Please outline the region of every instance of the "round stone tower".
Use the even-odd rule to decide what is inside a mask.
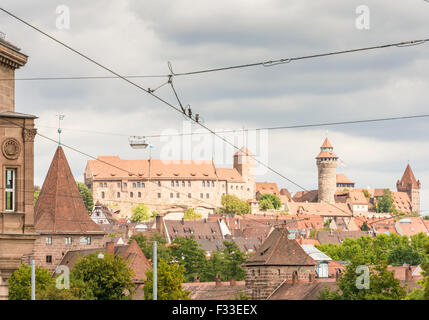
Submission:
[[[321,151],[317,157],[316,156],[316,161],[318,169],[318,201],[321,202],[331,203],[335,203],[335,199],[334,197],[336,190],[336,171],[338,158],[333,152],[333,148],[327,137],[321,147]]]

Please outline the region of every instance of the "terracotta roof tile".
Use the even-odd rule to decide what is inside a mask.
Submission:
[[[342,183],[353,184],[355,183],[348,178],[348,177],[343,174],[337,174],[336,177],[336,182],[338,183]]]
[[[265,193],[279,195],[279,191],[276,183],[262,182],[256,182],[255,186],[256,188],[256,192],[258,192],[261,194],[267,194]]]
[[[35,227],[38,232],[45,233],[68,234],[104,234],[103,229],[93,221],[90,217],[80,194],[68,163],[62,148],[58,147],[55,154],[46,177],[35,207]]]
[[[398,180],[398,185],[403,187],[407,187],[411,186],[412,188],[419,189],[420,187],[420,181],[417,181],[412,170],[410,165],[408,164],[403,175],[401,180],[399,182]]]

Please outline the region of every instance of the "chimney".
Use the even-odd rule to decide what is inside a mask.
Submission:
[[[234,278],[231,278],[230,281],[230,285],[231,287],[235,287],[236,286],[236,282]]]
[[[194,279],[195,284],[196,283],[199,283],[200,282],[200,278],[197,274]]]
[[[114,254],[114,250],[115,244],[114,242],[109,242],[107,243],[106,244],[106,252],[112,254],[112,255]]]
[[[222,285],[220,274],[216,274],[216,287],[218,287]]]
[[[157,214],[155,222],[156,226],[156,231],[161,234],[163,234],[163,217]]]
[[[409,265],[405,267],[405,281],[407,281],[407,282],[412,280],[412,273],[411,266]]]

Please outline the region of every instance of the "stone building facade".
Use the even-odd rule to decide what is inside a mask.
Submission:
[[[244,264],[246,272],[245,283],[245,293],[252,299],[267,299],[280,286],[285,282],[292,281],[307,280],[315,276],[315,269],[317,264],[302,248],[295,239],[289,239],[289,233],[285,227],[275,229],[258,249],[252,257],[247,260]]]
[[[0,292],[0,300],[8,298],[8,281],[13,271],[20,266],[22,256],[31,252],[35,241],[33,194],[34,186],[34,140],[37,130],[33,127],[36,116],[15,112],[14,99],[14,80],[15,70],[25,65],[27,61],[27,56],[20,52],[19,48],[0,37],[0,78],[11,79],[7,81],[0,81],[0,171]]]
[[[254,160],[247,148],[243,148],[234,155],[234,168],[217,168],[212,161],[200,161],[196,162],[188,160],[166,161],[157,159],[139,160],[124,160],[117,156],[101,156],[97,158],[102,161],[89,160],[84,173],[85,182],[92,192],[95,200],[121,210],[121,216],[130,216],[132,207],[141,203],[160,213],[167,211],[175,206],[192,207],[198,211],[213,210],[221,205],[221,197],[225,194],[233,194],[242,199],[249,200],[254,198],[255,191]]]
[[[336,171],[338,158],[333,152],[333,148],[327,137],[321,147],[321,151],[316,158],[316,162],[318,170],[318,202],[324,202],[334,204],[335,202],[335,193],[337,188],[336,175]]]
[[[91,219],[80,194],[64,153],[62,147],[59,146],[56,151],[35,206],[35,229],[39,235],[34,246],[31,256],[25,258],[29,260],[34,259],[38,266],[54,271],[66,253],[71,250],[79,250],[103,247],[105,231]]]

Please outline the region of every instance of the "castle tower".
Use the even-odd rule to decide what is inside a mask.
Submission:
[[[248,190],[249,188],[248,195],[248,199],[254,198],[255,192],[255,161],[252,154],[246,147],[242,147],[239,152],[238,150],[234,155],[233,167],[237,170],[247,185]]]
[[[397,181],[397,190],[400,192],[405,192],[409,195],[411,202],[411,210],[414,212],[420,213],[420,191],[421,185],[420,181],[416,179],[412,170],[409,164],[408,164],[402,177],[402,179]]]
[[[316,162],[318,169],[318,202],[334,203],[335,201],[334,197],[336,190],[336,174],[337,162],[338,158],[333,152],[333,148],[327,137],[321,147],[321,151],[316,158]]]

